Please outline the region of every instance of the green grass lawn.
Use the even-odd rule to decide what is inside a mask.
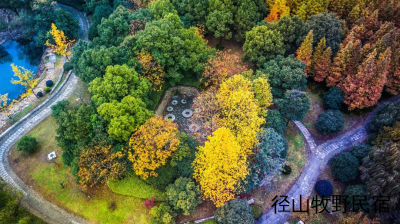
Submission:
[[[158,201],[164,201],[166,200],[166,196],[164,192],[162,192],[146,183],[138,177],[134,175],[133,175],[120,180],[114,181],[110,181],[106,184],[110,189],[112,191],[115,193],[122,195],[130,196],[138,198],[146,199],[150,199],[154,196],[155,200]]]

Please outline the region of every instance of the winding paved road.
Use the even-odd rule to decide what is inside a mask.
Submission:
[[[51,115],[51,106],[62,100],[66,99],[74,90],[79,79],[74,74],[70,72],[59,88],[44,102],[23,118],[0,135],[0,177],[16,191],[18,191],[22,193],[21,203],[33,213],[41,218],[48,223],[70,224],[87,223],[86,221],[57,207],[41,197],[41,196],[28,186],[24,184],[22,180],[13,172],[9,165],[8,158],[8,153],[10,149],[17,141],[34,127],[50,115]],[[80,36],[83,40],[87,40],[88,29],[89,23],[86,16],[83,13],[79,12],[68,6],[61,5],[59,6],[69,11],[79,20],[80,30]]]
[[[360,125],[338,137],[328,141],[318,146],[316,145],[314,140],[307,128],[299,121],[293,121],[306,140],[307,146],[311,155],[308,159],[304,168],[300,176],[296,182],[292,187],[284,196],[288,196],[288,200],[292,203],[292,198],[297,205],[301,194],[303,199],[308,198],[311,194],[320,174],[331,158],[340,153],[348,149],[365,141],[368,136],[366,129],[367,124],[372,115],[376,113],[377,109],[385,103],[380,103],[367,117]],[[267,213],[263,214],[256,222],[258,224],[282,224],[290,217],[291,213],[274,213],[274,209],[270,209]],[[385,102],[386,103],[399,100],[400,95],[392,98]]]

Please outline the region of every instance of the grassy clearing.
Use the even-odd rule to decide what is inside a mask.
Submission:
[[[251,194],[255,199],[255,203],[261,206],[265,211],[271,207],[273,197],[277,195],[283,195],[287,192],[298,177],[300,175],[305,163],[307,156],[305,149],[304,140],[301,134],[297,130],[292,123],[289,123],[285,136],[288,142],[288,148],[287,153],[286,164],[290,166],[292,170],[291,174],[287,175],[282,175],[278,178],[272,184],[268,189],[262,188],[256,190]]]
[[[142,199],[115,194],[105,187],[96,190],[89,195],[82,192],[70,173],[70,169],[62,164],[60,156],[60,150],[56,145],[55,137],[56,135],[55,130],[56,124],[53,118],[49,117],[33,129],[28,135],[36,137],[39,143],[39,148],[37,152],[31,156],[26,156],[13,149],[10,158],[11,165],[17,174],[22,178],[24,182],[31,186],[45,198],[53,203],[87,219],[94,223],[109,223],[113,224],[122,223],[147,224],[149,218],[147,210],[143,203]],[[55,161],[49,163],[46,159],[47,154],[52,151],[56,151],[59,156]]]
[[[164,201],[166,200],[166,196],[164,192],[162,192],[147,184],[138,177],[134,175],[132,175],[132,176],[124,178],[125,179],[114,181],[110,181],[106,184],[110,189],[112,191],[117,194],[128,196],[136,197],[137,198],[148,199],[152,198],[154,196],[157,201]]]

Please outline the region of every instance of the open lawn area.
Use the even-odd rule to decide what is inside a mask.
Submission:
[[[53,118],[49,117],[32,130],[28,135],[35,137],[39,143],[39,148],[36,153],[28,157],[14,149],[11,150],[10,163],[13,169],[22,179],[26,183],[30,185],[44,197],[53,203],[87,219],[94,223],[122,223],[143,224],[148,223],[148,212],[141,199],[120,195],[113,193],[106,187],[98,189],[89,195],[82,192],[79,187],[74,181],[69,168],[62,164],[60,153],[60,149],[56,146],[56,142],[54,138],[56,134],[55,131],[56,124]],[[58,157],[53,163],[46,160],[47,153],[56,150]]]
[[[272,199],[277,195],[284,195],[290,188],[299,176],[305,164],[307,158],[307,154],[305,148],[304,140],[302,136],[294,126],[292,123],[289,123],[286,133],[286,138],[288,142],[288,148],[287,153],[286,164],[291,167],[292,171],[289,175],[282,175],[273,182],[267,189],[263,187],[254,191],[252,195],[255,199],[255,204],[261,205],[264,211],[265,211],[271,208],[272,203]]]

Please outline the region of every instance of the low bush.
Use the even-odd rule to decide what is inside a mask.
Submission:
[[[159,206],[155,207],[152,208],[149,213],[150,213],[151,218],[150,219],[150,223],[153,224],[171,224],[175,223],[175,218],[176,218],[178,214],[166,203],[161,203]]]
[[[46,87],[52,87],[54,84],[52,80],[47,80],[46,83]]]
[[[73,64],[70,62],[66,62],[63,67],[64,69],[64,71],[68,71],[73,69]]]
[[[156,171],[158,174],[158,176],[156,177],[149,177],[145,182],[151,185],[160,190],[164,191],[168,185],[172,184],[177,179],[178,175],[178,170],[176,167],[172,167],[172,166],[168,164],[164,166],[156,170]]]
[[[50,93],[51,92],[51,88],[49,87],[45,87],[44,90],[46,93]]]
[[[361,184],[357,184],[359,185],[351,185],[347,186],[343,194],[346,198],[346,200],[347,208],[351,209],[353,212],[357,212],[360,210],[360,206],[359,203],[353,203],[353,198],[355,202],[358,199],[364,198],[364,196],[366,196],[368,200],[369,195],[368,191],[365,185]],[[364,204],[362,209],[370,209],[370,206]]]
[[[288,165],[284,165],[283,169],[282,170],[282,174],[285,175],[290,175],[292,171],[291,167]]]
[[[337,133],[343,130],[344,122],[344,121],[342,113],[338,110],[329,110],[319,115],[315,124],[316,129],[321,133],[325,135],[328,135]]]
[[[253,205],[250,206],[251,208],[254,219],[258,219],[260,216],[261,218],[261,216],[263,212],[262,213],[262,208],[259,206],[253,204]]]
[[[331,183],[327,180],[320,180],[316,183],[315,188],[315,189],[318,195],[320,195],[322,197],[330,197],[332,195],[333,191],[333,187]]]
[[[32,153],[36,150],[38,143],[36,139],[36,138],[29,136],[24,136],[17,142],[17,146],[16,147],[18,151],[21,151],[28,154]]]
[[[145,183],[145,182],[138,177],[134,175],[132,175],[120,180],[108,181],[107,184],[110,190],[117,194],[139,198],[144,199],[150,199],[154,196],[155,200],[158,201],[165,201],[166,199],[166,194]]]
[[[36,95],[38,96],[36,97],[40,97],[38,98],[43,97],[43,92],[39,91]]]

